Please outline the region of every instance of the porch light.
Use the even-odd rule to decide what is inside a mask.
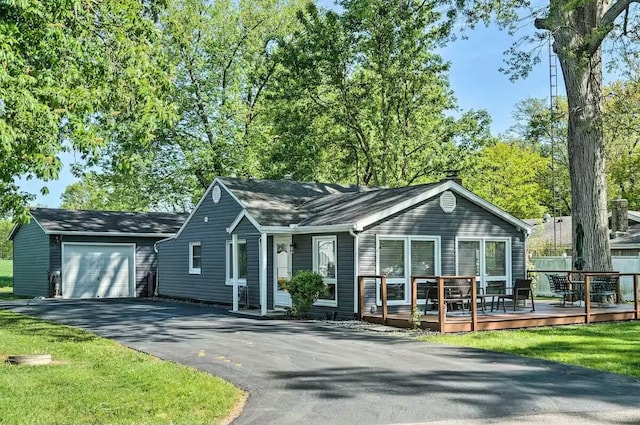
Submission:
[[[295,251],[296,245],[295,243],[292,243],[289,245],[290,253],[291,254],[293,255],[294,251]]]

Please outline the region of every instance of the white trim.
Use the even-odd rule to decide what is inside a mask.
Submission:
[[[217,183],[241,206],[239,207],[245,208],[245,205],[221,182],[219,177],[216,177],[211,183],[190,214],[178,231],[175,235],[176,239],[180,235],[190,222],[193,217],[197,212],[199,208],[205,199],[209,198],[210,191],[212,190],[213,186]]]
[[[532,233],[532,227],[525,222],[507,213],[494,205],[479,197],[453,181],[449,180],[438,185],[416,196],[384,210],[366,217],[356,223],[356,230],[361,231],[365,228],[390,216],[401,212],[433,197],[447,190],[455,192],[488,211],[521,229],[528,235]]]
[[[231,279],[233,287],[232,295],[233,299],[233,311],[236,312],[238,311],[238,306],[239,302],[238,297],[238,262],[239,258],[238,255],[239,251],[238,246],[238,239],[237,234],[233,234],[232,237],[231,245],[233,261],[232,268],[232,279]],[[228,273],[228,266],[226,270]],[[246,242],[245,244],[245,250],[246,248]]]
[[[61,242],[61,255],[60,259],[61,275],[61,282],[60,280],[61,288],[61,294],[64,293],[64,281],[65,277],[64,264],[64,256],[65,246],[71,245],[76,246],[120,246],[132,248],[132,267],[129,278],[129,297],[136,298],[137,294],[136,266],[137,244],[135,243],[118,243],[96,242]]]
[[[239,224],[240,223],[242,219],[246,217],[257,230],[260,230],[261,228],[260,224],[248,213],[246,209],[243,209],[236,217],[230,226],[226,229],[227,233],[231,234]]]
[[[314,304],[315,306],[338,307],[338,266],[337,268],[338,260],[338,245],[337,236],[333,235],[331,236],[312,236],[312,256],[313,254],[312,269],[314,272],[318,273],[318,265],[317,258],[318,254],[317,245],[317,241],[332,241],[335,247],[334,258],[335,263],[334,266],[334,278],[323,278],[326,284],[330,284],[335,286],[335,299],[333,300],[318,299]]]
[[[418,235],[376,234],[376,274],[381,275],[380,264],[380,240],[400,240],[404,241],[404,262],[405,276],[402,278],[393,278],[391,283],[396,284],[403,283],[405,286],[405,300],[398,300],[388,301],[388,305],[410,305],[411,301],[411,270],[412,266],[411,261],[411,242],[416,241],[429,241],[434,242],[434,271],[428,274],[438,276],[441,272],[441,265],[442,261],[441,254],[441,236],[437,235]],[[377,305],[381,306],[380,290],[380,286],[377,282],[376,289],[376,301]],[[418,304],[424,304],[425,301],[418,300]],[[389,285],[389,278],[387,282]]]
[[[278,238],[285,240],[286,237],[288,248],[288,269],[287,271],[289,280],[292,276],[292,255],[290,247],[292,243],[292,235],[288,235],[274,235],[272,243],[273,265],[273,303],[274,309],[276,306],[285,307],[291,307],[291,299],[289,294],[289,303],[285,304],[277,303],[278,281],[278,251],[277,253]]]
[[[480,271],[479,269],[480,275],[476,276],[478,288],[486,288],[487,280],[491,281],[496,280],[502,280],[500,276],[488,276],[486,273],[486,242],[505,242],[506,244],[505,263],[506,261],[505,270],[506,274],[505,279],[507,288],[511,286],[513,277],[512,274],[512,242],[510,237],[495,237],[487,236],[483,237],[463,236],[456,236],[455,241],[455,258],[456,274],[460,275],[459,266],[459,251],[458,247],[459,241],[471,241],[480,242]]]
[[[233,285],[234,276],[229,276],[229,266],[233,267],[232,275],[238,274],[240,270],[235,268],[238,266],[238,257],[237,252],[234,258],[234,264],[230,264],[229,252],[229,248],[233,246],[233,241],[235,237],[237,240],[237,245],[245,244],[245,253],[247,253],[246,239],[237,239],[237,234],[232,234],[232,240],[225,240],[225,285],[229,286]],[[246,278],[237,278],[238,286],[246,286]],[[234,252],[236,251],[238,247],[236,245]],[[248,261],[247,263],[247,274],[248,272]]]
[[[355,233],[352,228],[349,232],[353,239],[354,249],[353,264],[354,262],[354,297],[353,295],[354,304],[353,308],[356,315],[358,313],[359,305],[359,292],[359,284],[358,280],[359,272],[359,234]]]
[[[193,247],[198,246],[200,247],[200,261],[202,266],[202,260],[203,256],[202,245],[201,241],[196,241],[192,242],[189,242],[188,261],[189,259],[189,275],[197,275],[201,274],[201,267],[194,267],[193,262],[194,257],[193,256]]]
[[[267,241],[268,237],[266,233],[262,233],[260,239],[259,261],[260,269],[259,273],[260,283],[260,299],[261,315],[266,317],[267,313],[267,255]]]
[[[347,232],[355,229],[355,224],[340,224],[338,225],[329,225],[307,226],[292,225],[288,226],[261,226],[259,230],[274,234],[299,234],[322,233],[330,233]]]

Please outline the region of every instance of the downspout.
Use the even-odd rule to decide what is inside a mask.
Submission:
[[[158,254],[159,254],[157,246],[157,241],[155,241],[153,247],[154,251],[156,255],[157,262],[156,267],[156,280],[154,288],[153,296],[156,297],[158,296],[159,276],[159,271],[160,259]]]
[[[358,234],[354,232],[355,225],[353,229],[349,229],[349,234],[353,237],[354,241],[354,294],[353,301],[354,317],[357,317],[358,313],[359,305],[358,298],[359,294],[358,293],[359,287],[358,283],[359,263],[359,238]]]

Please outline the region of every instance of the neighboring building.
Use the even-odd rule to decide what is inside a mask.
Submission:
[[[480,287],[495,281],[510,285],[517,278],[525,276],[525,239],[531,229],[528,225],[479,197],[452,180],[429,184],[391,189],[298,182],[287,180],[277,181],[229,178],[216,178],[176,236],[158,243],[159,261],[158,294],[164,296],[238,305],[238,299],[233,290],[235,284],[243,288],[250,306],[260,308],[262,316],[274,308],[290,306],[291,300],[285,289],[286,280],[299,270],[312,270],[323,275],[328,290],[314,306],[314,313],[350,318],[358,311],[358,275],[386,274],[389,288],[389,304],[398,310],[410,306],[410,275],[476,275]],[[366,307],[380,303],[378,291],[367,293]]]
[[[30,211],[30,221],[26,224],[16,224],[8,237],[13,241],[13,294],[24,296],[53,296],[55,284],[59,283],[60,295],[64,298],[140,297],[149,295],[149,273],[156,273],[157,255],[153,245],[159,240],[175,235],[187,218],[187,214],[120,212],[37,208]]]
[[[566,254],[568,256],[572,256],[572,240],[573,224],[571,215],[560,217],[549,217],[538,219],[529,219],[523,220],[532,227],[533,231],[527,242],[528,250],[532,256],[550,256]],[[613,215],[609,212],[610,242],[612,256],[640,256],[640,211],[626,211],[626,200],[614,200],[612,210],[614,214],[618,210],[618,217],[627,217],[626,223],[613,220]]]

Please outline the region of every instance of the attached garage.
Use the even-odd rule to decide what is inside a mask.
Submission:
[[[103,298],[136,297],[135,284],[135,244],[97,244],[75,243],[62,243],[62,285],[61,290],[63,298]]]
[[[33,297],[92,298],[140,297],[153,296],[153,278],[157,272],[157,256],[155,242],[175,235],[186,219],[186,214],[151,212],[147,213],[36,208],[30,211],[30,223],[15,225],[10,235],[14,249],[14,294]]]

